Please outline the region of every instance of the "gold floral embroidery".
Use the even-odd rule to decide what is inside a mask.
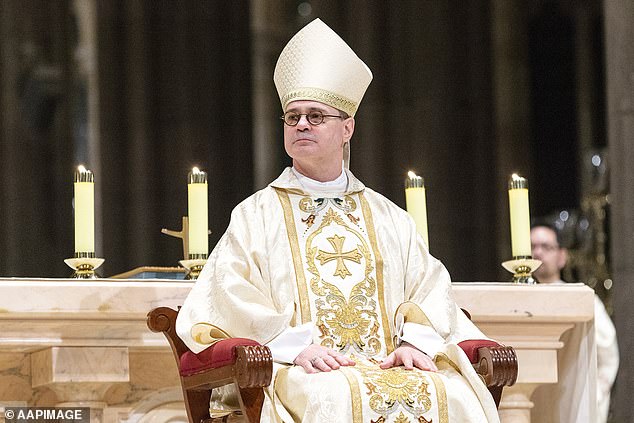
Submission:
[[[309,212],[314,210],[313,201],[313,199],[309,197],[305,197],[301,199],[300,199],[298,203],[298,205],[301,211],[305,212]]]
[[[364,319],[361,311],[355,308],[355,303],[348,304],[342,296],[335,296],[330,304],[335,306],[330,312],[322,313],[318,310],[318,315],[323,319],[330,329],[329,334],[338,340],[337,345],[339,349],[347,349],[345,346],[354,345],[362,349],[366,346],[362,339],[366,337],[370,323],[368,318]]]
[[[418,418],[431,409],[432,403],[428,379],[424,373],[416,370],[407,370],[401,367],[396,367],[384,370],[376,366],[371,366],[358,363],[356,367],[362,374],[365,386],[368,390],[370,408],[379,415],[386,416],[398,410],[400,407]]]
[[[346,205],[347,209],[348,212],[352,212],[356,210],[357,206],[356,202],[355,201],[351,196],[347,195],[346,195],[343,200],[344,204]]]
[[[402,413],[404,412],[400,412],[399,416],[394,420],[394,423],[408,423],[411,421]]]
[[[303,197],[298,204],[300,210],[306,213],[317,214],[327,203],[324,198],[320,198],[314,199],[310,197]]]
[[[383,347],[380,337],[380,318],[377,313],[376,282],[373,276],[373,259],[366,241],[361,234],[347,224],[341,215],[329,208],[326,212],[318,228],[308,236],[306,243],[306,258],[307,270],[313,276],[309,283],[311,291],[318,297],[315,301],[317,325],[322,335],[322,345],[332,347],[344,352],[352,349],[369,358],[380,352]],[[336,269],[333,276],[346,280],[351,279],[351,286],[349,294],[344,294],[335,282],[327,281],[327,275],[322,275],[322,266],[332,261],[336,261]],[[332,225],[337,226],[344,230],[326,239],[333,248],[335,252],[325,252],[315,245],[326,229]],[[362,265],[363,271],[361,275],[353,275],[346,265],[345,260]],[[348,239],[352,239],[357,248],[343,248]],[[344,232],[351,237],[344,236]]]

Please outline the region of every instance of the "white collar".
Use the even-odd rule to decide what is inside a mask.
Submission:
[[[293,167],[291,170],[293,171],[304,191],[318,194],[323,193],[346,193],[348,182],[347,174],[342,170],[341,174],[335,179],[331,181],[322,182],[314,180],[300,173]]]

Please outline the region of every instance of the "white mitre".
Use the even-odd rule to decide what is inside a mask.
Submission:
[[[366,90],[372,79],[372,74],[369,68],[337,34],[320,19],[315,19],[299,31],[288,43],[280,54],[274,72],[274,80],[283,109],[292,101],[301,100],[319,101],[354,116]]]

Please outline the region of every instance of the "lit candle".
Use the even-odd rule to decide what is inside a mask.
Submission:
[[[93,173],[82,165],[79,165],[75,173],[74,184],[74,202],[75,232],[75,253],[83,253],[94,254],[94,177]]]
[[[418,232],[423,238],[427,246],[429,247],[427,222],[426,195],[423,177],[417,176],[414,172],[410,171],[408,173],[408,177],[405,182],[406,208],[415,221]]]
[[[528,183],[526,179],[514,173],[509,181],[509,202],[512,248],[512,253],[513,257],[531,257],[530,226]]]
[[[208,254],[208,186],[207,173],[200,170],[195,166],[188,176],[188,208],[189,226],[188,233],[190,258],[194,255],[198,256],[202,255],[206,258]]]

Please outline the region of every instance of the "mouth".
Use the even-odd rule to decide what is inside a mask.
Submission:
[[[315,140],[308,138],[298,138],[293,141],[293,144],[300,142],[309,142],[314,143],[315,141]]]

